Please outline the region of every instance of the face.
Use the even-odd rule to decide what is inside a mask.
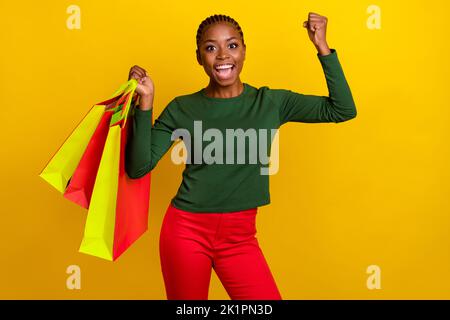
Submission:
[[[228,86],[236,82],[242,69],[245,58],[245,53],[246,49],[242,42],[239,32],[229,23],[219,22],[207,27],[200,40],[199,47],[197,51],[197,60],[207,73],[211,80],[222,86]]]

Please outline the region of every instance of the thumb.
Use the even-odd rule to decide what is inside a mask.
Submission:
[[[308,21],[304,21],[303,23],[303,27],[305,27],[305,29],[308,25]]]

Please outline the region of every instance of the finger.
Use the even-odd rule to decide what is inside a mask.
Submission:
[[[322,24],[326,24],[327,22],[327,18],[325,17],[321,17],[319,18],[311,18],[310,21],[316,23]]]
[[[142,74],[143,77],[146,73],[146,70],[138,66],[137,67],[137,68],[140,74]]]
[[[140,77],[140,73],[139,72],[136,68],[132,68],[130,71],[130,77],[133,75],[134,78],[136,78]]]
[[[311,12],[310,13],[309,11],[308,16],[313,17],[320,17],[321,15],[317,13]]]
[[[321,19],[312,19],[308,21],[310,22],[308,23],[317,24],[325,24],[325,20]]]
[[[138,80],[141,78],[139,74],[135,72],[133,72],[131,76],[131,78]]]
[[[135,65],[135,66],[132,67],[130,71],[130,73],[135,73],[139,75],[140,77],[142,73],[142,72],[140,68],[141,67],[139,67]]]
[[[140,74],[141,78],[145,78],[147,75],[145,70],[143,70],[139,72],[141,73]]]
[[[312,22],[309,24],[311,24],[313,28],[321,28],[326,25],[322,22]]]
[[[143,72],[141,70],[137,69],[136,68],[135,72],[139,78],[143,77]]]
[[[134,65],[130,70],[130,72],[135,72],[139,70],[137,65]]]
[[[326,26],[326,21],[322,20],[318,20],[320,21],[316,21],[312,22],[313,24],[321,28],[322,27]]]

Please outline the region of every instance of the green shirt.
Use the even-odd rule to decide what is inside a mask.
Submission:
[[[354,118],[357,113],[350,89],[346,80],[335,49],[331,49],[331,53],[324,56],[317,54],[325,75],[329,96],[306,95],[283,89],[272,89],[266,86],[256,88],[244,82],[244,90],[240,95],[230,98],[219,98],[207,97],[203,89],[194,93],[174,97],[151,126],[152,109],[144,111],[134,107],[132,115],[132,127],[127,144],[125,162],[126,171],[130,178],[139,178],[151,171],[177,138],[182,138],[190,155],[190,163],[186,163],[182,176],[182,181],[176,194],[172,199],[172,204],[182,210],[194,212],[232,212],[270,204],[269,183],[269,175],[261,173],[261,168],[269,167],[259,159],[256,163],[249,161],[250,138],[246,141],[245,148],[237,153],[238,143],[227,147],[228,140],[226,129],[256,130],[265,129],[266,135],[257,135],[258,147],[261,140],[267,142],[266,155],[269,157],[272,138],[270,129],[277,130],[281,125],[289,121],[310,123],[327,122],[342,122]],[[223,160],[228,155],[232,162],[220,161],[213,162],[206,156],[196,163],[194,152],[200,150],[200,156],[210,143],[209,155],[217,156],[219,148],[211,152],[213,141],[216,146],[221,146]],[[177,136],[171,139],[173,131],[182,128],[186,129],[191,138],[190,143],[186,145],[186,137]],[[215,133],[221,133],[224,139],[218,139],[216,135],[209,136],[209,140],[205,138],[205,131],[215,127]],[[195,128],[194,121],[201,121],[201,134]],[[245,154],[245,163],[240,163],[237,159],[238,154]]]

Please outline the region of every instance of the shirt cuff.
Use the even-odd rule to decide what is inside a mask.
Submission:
[[[329,59],[334,59],[337,55],[336,50],[334,48],[330,48],[330,53],[326,55],[321,55],[318,51],[317,55],[320,60]]]
[[[134,107],[134,116],[138,118],[151,118],[153,109],[153,107],[148,110],[140,110],[142,109],[138,108],[139,106],[139,105],[136,105],[135,109]]]

